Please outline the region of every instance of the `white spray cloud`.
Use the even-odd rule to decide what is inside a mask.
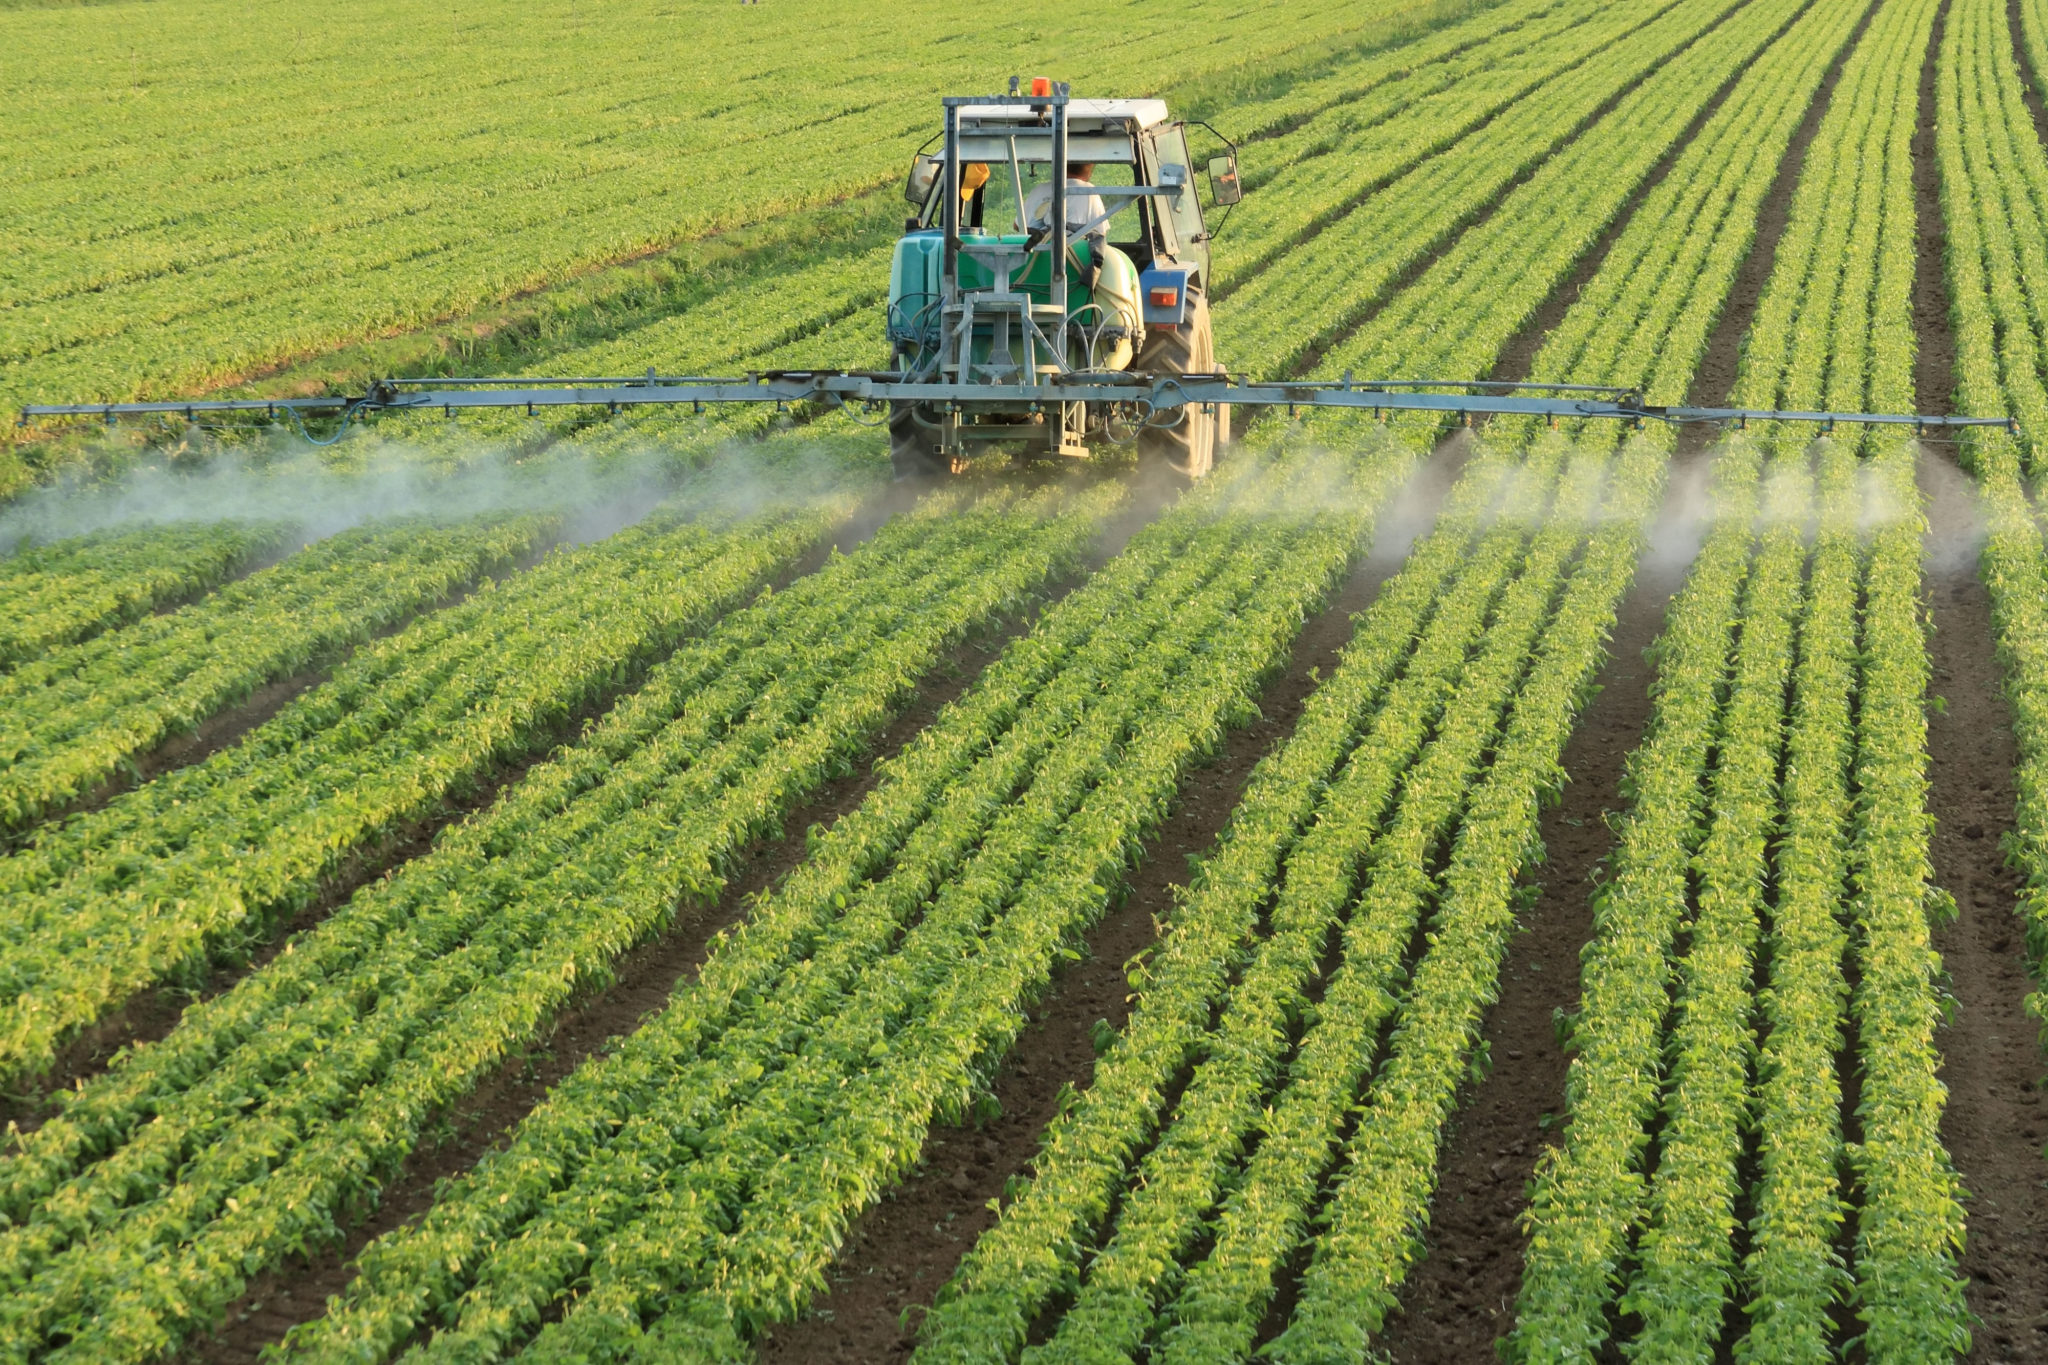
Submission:
[[[563,442],[536,459],[516,460],[504,449],[482,446],[453,458],[446,448],[424,453],[401,442],[355,437],[347,466],[330,465],[306,450],[279,457],[230,450],[203,461],[138,467],[112,483],[74,476],[30,492],[0,510],[0,552],[94,532],[193,522],[260,521],[290,525],[302,541],[318,540],[366,523],[422,514],[453,519],[499,512],[550,512],[564,516],[563,541],[574,544],[600,539],[641,519],[663,502],[695,514],[736,515],[817,494],[846,480],[844,455],[790,441],[771,453],[751,443],[734,444],[695,469],[657,447],[596,454]]]

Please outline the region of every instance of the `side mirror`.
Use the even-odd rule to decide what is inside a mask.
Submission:
[[[934,184],[940,176],[942,165],[940,158],[922,154],[914,155],[903,197],[910,203],[922,208],[929,198]]]
[[[1240,202],[1243,196],[1236,154],[1232,152],[1209,160],[1207,168],[1212,194],[1212,203],[1218,207],[1227,207]]]

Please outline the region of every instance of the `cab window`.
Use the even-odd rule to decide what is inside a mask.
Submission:
[[[1178,195],[1162,197],[1167,210],[1163,216],[1170,225],[1172,240],[1169,244],[1181,259],[1198,261],[1206,265],[1207,255],[1205,232],[1195,186],[1195,171],[1189,155],[1183,130],[1177,126],[1158,131],[1153,141],[1161,184],[1177,174],[1184,188]]]
[[[1028,230],[1017,201],[1016,187],[1008,162],[989,162],[987,179],[977,195],[964,206],[963,225],[970,229],[978,227],[992,233],[1013,233]],[[1105,228],[1111,241],[1140,241],[1145,233],[1134,202],[1126,198],[1111,206],[1116,209]],[[1135,183],[1134,169],[1130,164],[1105,162],[1094,165],[1091,183],[1102,186],[1129,186]],[[1019,177],[1026,200],[1033,200],[1034,192],[1049,184],[1049,165],[1044,162],[1025,162],[1018,165]],[[1038,194],[1037,201],[1045,200],[1046,194]]]

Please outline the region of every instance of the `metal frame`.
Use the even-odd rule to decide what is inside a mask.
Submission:
[[[630,406],[753,403],[883,406],[893,401],[937,405],[956,416],[963,406],[997,403],[1065,417],[1059,404],[1100,403],[1126,406],[1141,421],[1155,421],[1191,404],[1387,412],[1427,412],[1463,420],[1487,414],[1565,420],[1731,424],[1744,427],[1750,422],[1910,426],[1917,431],[1995,427],[2019,433],[2014,418],[1650,405],[1633,389],[1551,384],[1423,380],[1254,383],[1219,375],[1160,378],[1128,373],[1060,374],[1036,385],[930,382],[888,371],[770,371],[729,378],[660,375],[652,369],[638,377],[377,380],[362,396],[25,405],[18,418],[99,417],[110,423],[127,416],[281,413],[341,415],[346,421],[376,412],[428,412],[491,408],[601,406],[613,411]],[[1516,397],[1512,390],[1530,390],[1554,396]]]

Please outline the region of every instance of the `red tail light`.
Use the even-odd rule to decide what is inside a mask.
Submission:
[[[1163,308],[1177,307],[1179,302],[1179,291],[1174,288],[1154,288],[1149,291],[1149,299],[1152,306]]]

